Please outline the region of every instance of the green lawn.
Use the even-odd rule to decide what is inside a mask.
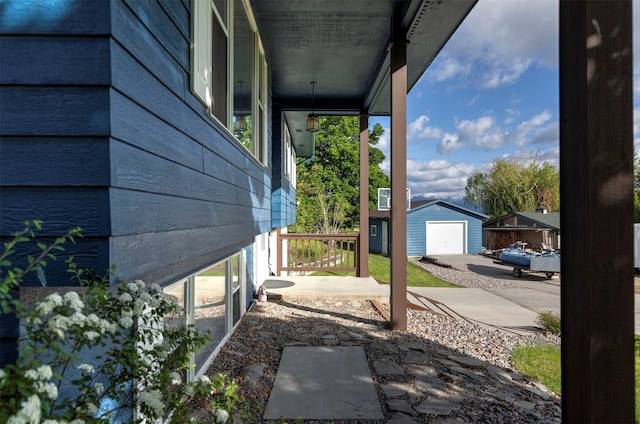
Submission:
[[[525,375],[541,382],[557,395],[561,394],[560,354],[560,348],[556,346],[545,345],[539,346],[519,346],[514,349],[512,353],[512,359],[517,369]]]
[[[555,393],[561,395],[561,369],[560,348],[555,346],[542,346],[532,347],[518,346],[512,353],[512,357],[515,367],[526,376],[536,379],[542,383]],[[635,419],[636,423],[640,423],[640,336],[635,335]]]
[[[635,352],[636,350],[636,410],[636,422],[639,423],[640,421],[640,337],[636,334],[635,339],[636,337],[636,344],[635,342],[636,347]]]
[[[438,278],[421,268],[407,261],[407,285],[413,287],[461,287]],[[369,272],[371,276],[380,282],[389,284],[390,276],[390,259],[385,256],[373,254],[369,254]],[[324,271],[315,273],[313,275],[329,276],[336,275],[354,275],[354,272],[330,272]]]

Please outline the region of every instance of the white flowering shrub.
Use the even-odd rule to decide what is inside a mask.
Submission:
[[[113,287],[108,286],[110,273],[100,278],[76,267],[72,258],[67,261],[69,270],[78,283],[78,290],[50,294],[30,308],[25,308],[16,295],[20,282],[26,273],[46,264],[46,258],[53,258],[52,251],[61,250],[64,242],[82,236],[78,228],[48,245],[38,244],[41,254],[29,257],[26,269],[13,268],[9,259],[17,243],[33,239],[33,228],[40,229],[40,222],[34,221],[7,243],[0,257],[0,309],[2,313],[16,313],[24,328],[19,344],[19,355],[16,363],[0,368],[0,424],[36,423],[151,422],[164,418],[173,413],[173,423],[189,417],[187,405],[190,397],[199,394],[210,395],[216,390],[216,385],[207,379],[189,384],[184,382],[191,355],[207,342],[207,337],[198,334],[193,326],[174,328],[163,325],[164,318],[182,313],[176,299],[164,293],[158,285],[147,285],[141,281],[120,283]],[[233,404],[238,400],[234,390]]]

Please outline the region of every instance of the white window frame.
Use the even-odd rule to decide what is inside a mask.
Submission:
[[[285,178],[290,182],[293,188],[296,188],[297,179],[296,176],[296,153],[293,145],[289,128],[286,122],[283,119],[282,156],[284,174]]]
[[[377,226],[374,224],[370,226],[370,233],[371,237],[377,237]]]
[[[241,145],[264,166],[267,162],[268,132],[268,64],[249,0],[225,0],[225,16],[220,16],[213,0],[192,0],[191,16],[191,91],[205,107],[208,115],[222,126]],[[242,5],[253,34],[253,65],[251,81],[245,81],[248,86],[243,88],[252,90],[250,109],[253,125],[251,145],[252,149],[247,148],[233,135],[234,125],[234,93],[236,89],[234,62],[234,11],[236,2]],[[227,36],[226,113],[224,120],[214,115],[213,110],[216,101],[212,75],[213,19],[217,19]]]
[[[244,249],[226,258],[210,265],[184,279],[175,282],[163,287],[163,291],[167,292],[177,287],[183,286],[184,300],[184,326],[195,325],[195,308],[196,286],[196,277],[204,271],[214,266],[224,263],[225,271],[225,334],[214,348],[211,353],[203,363],[199,365],[196,374],[195,354],[191,355],[190,360],[190,366],[187,372],[187,381],[193,381],[205,372],[214,358],[229,338],[239,323],[242,316],[247,309],[246,300],[246,253]],[[233,304],[233,296],[237,291],[239,298],[238,307],[240,314],[240,319],[234,325],[233,320],[234,311]],[[233,287],[233,262],[236,257],[238,258],[238,287]]]

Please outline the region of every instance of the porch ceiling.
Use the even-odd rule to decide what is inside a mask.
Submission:
[[[291,132],[297,155],[303,157],[311,156],[313,152],[312,134],[306,131],[306,117],[312,108],[310,82],[315,80],[315,111],[321,115],[356,115],[362,112],[379,116],[390,116],[390,57],[388,49],[391,38],[391,24],[394,9],[400,11],[402,33],[409,41],[407,54],[408,88],[414,85],[474,5],[476,0],[252,0],[252,5],[272,73],[272,91],[274,106],[281,106]]]

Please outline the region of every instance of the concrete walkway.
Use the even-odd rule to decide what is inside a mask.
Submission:
[[[284,349],[274,384],[263,418],[268,419],[345,420],[382,420],[384,416],[362,346],[338,346],[328,347],[289,346]],[[507,334],[527,334],[534,330],[537,313],[482,289],[408,287],[407,300],[416,308],[427,308],[434,312],[488,327],[500,329]],[[390,286],[378,283],[372,278],[340,277],[273,277],[265,281],[268,298],[294,302],[301,299],[366,300],[389,302]]]
[[[378,283],[373,277],[361,278],[346,276],[288,276],[286,277],[271,277],[264,282],[269,297],[286,300],[315,299],[356,300],[365,300],[388,301],[390,294],[388,285]]]
[[[527,334],[533,331],[538,331],[536,323],[537,313],[480,288],[440,288],[408,287],[408,298],[414,305],[423,306],[435,312],[450,316],[457,319],[466,320],[485,327],[495,328],[518,334]]]
[[[384,417],[363,347],[359,346],[307,347],[292,346],[284,348],[274,384],[263,419],[300,419],[331,420],[335,419],[364,420],[378,420]]]
[[[529,309],[482,289],[456,288],[436,288],[408,287],[407,300],[417,308],[427,308],[436,313],[448,315],[454,318],[467,320],[486,326],[505,330],[510,333],[524,334],[534,330],[537,314]],[[273,277],[265,281],[268,297],[290,301],[305,299],[364,300],[371,300],[388,303],[390,298],[390,285],[376,283],[376,279],[341,276],[293,276],[291,277]]]

